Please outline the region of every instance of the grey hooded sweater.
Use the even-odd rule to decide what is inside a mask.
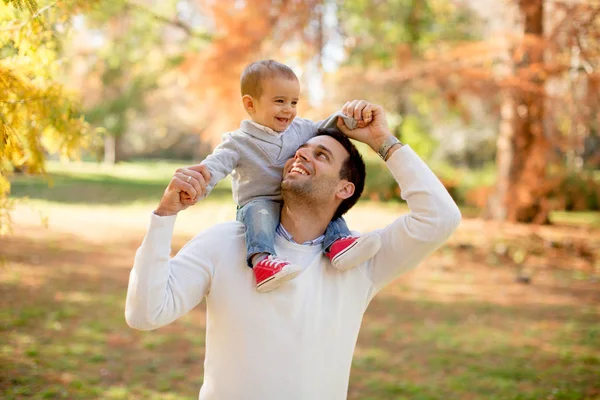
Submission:
[[[325,120],[316,122],[296,117],[285,131],[276,136],[260,129],[248,120],[244,120],[238,130],[224,134],[221,142],[214,150],[201,164],[206,165],[211,173],[211,180],[207,187],[207,196],[218,182],[229,174],[232,174],[232,185],[233,199],[239,206],[243,206],[250,201],[255,199],[282,200],[280,188],[284,163],[294,155],[298,147],[314,136],[319,128],[337,127],[337,116],[342,117],[348,129],[353,129],[358,125],[355,119],[344,115],[340,112],[336,112]]]

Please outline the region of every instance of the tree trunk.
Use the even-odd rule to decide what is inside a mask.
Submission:
[[[119,162],[123,160],[123,153],[121,150],[121,144],[122,140],[120,135],[117,136],[109,134],[105,136],[104,143],[104,163],[108,165],[114,165]]]
[[[497,158],[498,180],[495,195],[491,197],[488,206],[488,214],[496,219],[506,219],[514,222],[537,223],[549,223],[549,210],[547,204],[547,167],[549,151],[549,140],[545,137],[543,128],[544,110],[544,79],[539,72],[543,61],[543,0],[521,0],[518,5],[524,17],[524,41],[519,51],[520,57],[516,66],[515,75],[523,80],[519,89],[513,91],[513,98],[506,98],[503,102],[501,130],[498,141],[498,154]]]
[[[116,162],[116,141],[114,135],[106,135],[104,141],[104,164],[110,165],[114,165]]]
[[[549,150],[549,142],[544,133],[543,121],[544,117],[544,79],[540,73],[532,73],[533,69],[540,71],[543,63],[543,0],[521,0],[519,5],[524,17],[524,36],[522,59],[517,68],[517,76],[526,76],[532,88],[538,88],[540,92],[533,90],[523,90],[517,93],[515,124],[513,143],[513,158],[510,170],[507,205],[507,218],[511,221],[531,223],[549,223],[549,212],[546,202],[546,181]]]
[[[496,157],[496,161],[497,179],[495,189],[488,199],[487,206],[483,217],[502,221],[507,219],[508,210],[507,206],[509,198],[508,194],[510,183],[511,168],[514,158],[514,153],[513,144],[514,140],[515,118],[516,111],[514,94],[507,91],[503,95],[500,114],[501,118],[499,133],[496,143],[497,148]]]

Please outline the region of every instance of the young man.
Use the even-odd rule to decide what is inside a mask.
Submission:
[[[243,224],[236,222],[225,223],[209,228],[194,238],[173,258],[169,258],[173,227],[177,213],[188,207],[179,200],[187,176],[197,176],[198,166],[191,167],[172,179],[151,219],[149,230],[137,254],[130,277],[125,314],[127,322],[134,329],[151,330],[170,323],[185,314],[206,297],[207,305],[207,322],[204,382],[199,395],[200,400],[325,399],[346,399],[352,357],[363,315],[370,301],[383,287],[408,270],[415,267],[449,237],[460,221],[460,212],[444,187],[422,160],[407,146],[400,144],[389,131],[383,109],[370,103],[353,101],[345,105],[343,111],[347,116],[373,112],[373,122],[367,127],[350,131],[338,120],[338,126],[345,134],[368,145],[380,154],[398,183],[411,211],[398,217],[387,226],[377,231],[382,241],[381,249],[374,258],[344,273],[328,267],[329,261],[321,255],[322,244],[312,244],[322,236],[330,220],[353,205],[364,183],[364,165],[357,151],[347,138],[329,131],[310,140],[299,148],[293,158],[286,163],[281,186],[284,204],[275,245],[277,252],[303,268],[302,274],[277,290],[264,294],[257,293],[248,278],[252,272],[246,266]]]

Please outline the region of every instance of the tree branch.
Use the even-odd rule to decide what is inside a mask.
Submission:
[[[26,26],[28,24],[34,19],[36,19],[42,14],[49,9],[54,7],[58,4],[57,3],[56,1],[38,10],[38,11],[25,21],[20,24],[11,26],[1,29],[0,28],[0,32],[7,31],[19,30]]]
[[[212,40],[212,35],[205,33],[195,31],[192,27],[180,20],[179,18],[171,19],[165,16],[161,15],[142,5],[134,2],[126,2],[125,5],[126,8],[138,10],[150,15],[152,17],[157,20],[176,27],[182,30],[189,36],[196,37],[208,41]]]

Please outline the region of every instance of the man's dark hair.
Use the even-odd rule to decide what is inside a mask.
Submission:
[[[275,77],[280,77],[298,81],[298,78],[291,68],[286,65],[273,60],[261,60],[252,63],[245,67],[240,79],[241,89],[241,95],[243,96],[247,94],[255,98],[259,98],[262,93],[262,86],[264,79]]]
[[[340,170],[340,179],[344,179],[354,184],[355,190],[352,196],[342,201],[335,213],[333,219],[339,218],[355,205],[363,192],[366,175],[366,170],[364,162],[361,155],[358,150],[346,135],[336,128],[328,128],[326,129],[319,129],[316,136],[320,136],[324,135],[332,137],[336,140],[348,151],[349,155],[344,161]]]

